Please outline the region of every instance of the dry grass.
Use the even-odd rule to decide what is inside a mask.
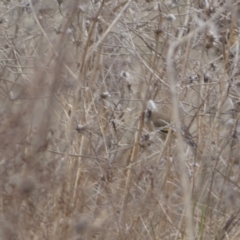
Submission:
[[[79,239],[142,239],[199,239],[232,240],[240,238],[239,214],[240,180],[240,155],[239,140],[240,134],[239,111],[240,86],[239,81],[239,36],[240,8],[236,1],[227,0],[223,2],[215,0],[153,1],[136,0],[120,1],[49,1],[45,0],[19,1],[6,1],[1,1],[0,12],[0,66],[1,70],[0,85],[1,112],[0,135],[0,184],[1,190],[0,239]],[[144,121],[144,113],[148,99],[153,99],[159,109],[170,116],[175,130],[169,132],[166,139],[162,139],[157,131],[150,131]],[[183,123],[197,145],[195,149],[186,144],[180,130]]]

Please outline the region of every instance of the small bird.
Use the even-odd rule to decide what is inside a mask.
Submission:
[[[146,109],[144,115],[144,119],[145,123],[151,132],[155,128],[159,129],[159,132],[162,139],[165,140],[169,130],[171,128],[171,120],[170,116],[159,111],[155,104],[153,100],[149,100],[147,103]],[[192,135],[191,135],[186,127],[185,127],[183,123],[181,127],[182,137],[183,137],[185,142],[194,149],[198,147],[197,146],[193,139]]]
[[[153,100],[150,100],[147,102],[147,106],[144,115],[144,119],[145,123],[151,132],[152,130],[153,132],[154,128],[158,128],[162,138],[165,139],[168,133],[169,127],[171,121],[169,116],[165,114],[160,112],[157,108],[156,105]]]

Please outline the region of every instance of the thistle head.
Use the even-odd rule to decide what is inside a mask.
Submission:
[[[151,118],[152,114],[153,111],[157,110],[156,104],[155,104],[153,100],[149,100],[147,103],[146,109],[145,112],[145,116],[144,121],[146,122]]]

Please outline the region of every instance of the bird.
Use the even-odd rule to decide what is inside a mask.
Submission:
[[[151,132],[152,131],[155,129],[159,129],[160,134],[162,139],[165,139],[168,133],[170,125],[170,117],[167,115],[161,112],[157,109],[156,105],[153,100],[149,100],[147,103],[146,109],[144,113],[144,122]]]
[[[164,140],[165,140],[169,131],[169,129],[173,129],[173,135],[177,136],[176,135],[176,131],[174,131],[173,125],[172,123],[171,125],[171,117],[168,115],[160,111],[153,100],[148,100],[144,114],[144,121],[146,125],[149,129],[150,131],[154,131],[154,129],[157,129],[160,134],[160,137]],[[193,137],[189,132],[187,127],[182,123],[181,124],[181,133],[184,140],[189,146],[195,149],[197,146],[193,139]]]

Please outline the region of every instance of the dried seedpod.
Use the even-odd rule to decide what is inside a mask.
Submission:
[[[206,36],[205,43],[205,47],[208,49],[212,48],[213,47],[214,47],[215,38],[214,35],[210,34],[207,34]]]
[[[140,142],[139,144],[141,148],[145,148],[151,145],[152,141],[151,142],[150,135],[149,134],[145,134],[141,137]]]
[[[101,99],[108,99],[106,98],[111,97],[110,93],[107,91],[104,92],[100,94]]]
[[[196,73],[196,75],[193,75],[189,77],[189,79],[190,83],[191,83],[199,81],[199,77]]]
[[[211,81],[212,75],[211,75],[207,73],[205,73],[203,79],[205,83],[207,83]]]
[[[174,14],[167,14],[165,17],[167,21],[172,22],[176,20],[176,18]]]
[[[209,6],[206,10],[205,8],[205,14],[206,12],[207,16],[212,16],[216,11],[214,7],[213,6]]]
[[[77,125],[76,129],[78,133],[83,133],[87,131],[88,129],[89,131],[89,127],[90,123],[88,123],[84,125],[80,124]]]
[[[128,79],[130,75],[128,72],[124,71],[123,70],[120,74],[121,77],[126,78]]]
[[[215,63],[211,63],[209,69],[209,70],[214,71],[216,70],[217,66],[217,64]]]

